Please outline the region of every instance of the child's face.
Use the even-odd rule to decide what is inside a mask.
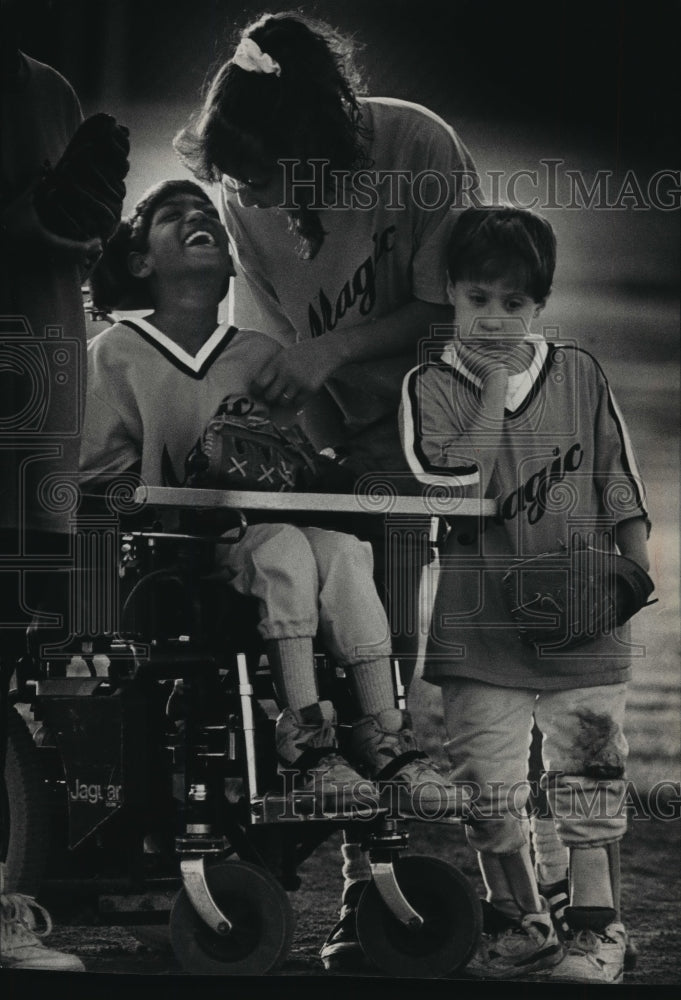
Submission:
[[[226,278],[235,273],[229,250],[228,236],[219,218],[217,210],[211,201],[198,195],[187,192],[179,192],[172,195],[154,210],[149,230],[146,251],[142,256],[157,275],[209,270],[223,273]]]
[[[454,284],[452,300],[455,310],[455,322],[458,328],[458,337],[461,342],[476,342],[477,349],[493,352],[512,350],[520,342],[539,338],[532,332],[532,324],[543,308],[544,302],[538,303],[523,289],[516,287],[514,280],[503,277],[495,280],[484,280],[460,279]]]

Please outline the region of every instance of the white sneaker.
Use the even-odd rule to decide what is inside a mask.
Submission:
[[[484,934],[478,949],[465,968],[465,972],[477,978],[490,978],[495,979],[516,978],[541,970],[551,968],[562,960],[564,949],[557,935],[550,913],[545,905],[542,913],[526,914],[519,922],[511,922],[508,928],[493,934]]]
[[[85,967],[78,957],[46,947],[41,940],[49,934],[52,928],[52,922],[48,912],[31,897],[16,893],[0,895],[0,966],[4,968],[34,970],[85,971]]]
[[[622,982],[624,969],[627,938],[624,926],[618,922],[613,922],[602,931],[586,930],[578,930],[568,944],[565,956],[560,964],[553,969],[550,977],[551,981],[618,984]]]

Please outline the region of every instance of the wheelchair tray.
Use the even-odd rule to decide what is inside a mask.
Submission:
[[[135,502],[160,507],[218,509],[227,508],[284,511],[334,512],[360,514],[416,514],[432,516],[463,516],[484,517],[496,515],[496,504],[495,500],[441,495],[400,496],[387,492],[371,492],[350,494],[242,491],[146,486],[139,486],[135,493]]]

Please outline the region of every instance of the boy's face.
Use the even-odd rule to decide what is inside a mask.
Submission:
[[[145,267],[158,276],[186,273],[196,271],[208,271],[222,273],[226,279],[235,273],[229,250],[228,236],[221,222],[216,208],[210,200],[189,192],[179,192],[173,194],[156,207],[152,217],[148,235],[147,250],[138,256],[143,258]]]
[[[513,351],[521,342],[540,338],[532,332],[532,324],[543,308],[544,302],[537,303],[524,289],[517,287],[513,279],[503,277],[495,280],[488,280],[463,278],[454,283],[452,300],[455,310],[455,322],[458,328],[458,339],[463,344],[475,344],[476,349],[485,353],[498,355]]]

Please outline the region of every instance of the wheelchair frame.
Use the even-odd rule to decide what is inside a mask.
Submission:
[[[268,785],[277,769],[258,741],[274,743],[271,721],[262,717],[258,675],[243,648],[230,651],[233,663],[229,670],[197,636],[129,638],[114,631],[84,636],[76,651],[86,663],[91,677],[60,676],[63,667],[50,667],[75,651],[72,646],[44,651],[34,660],[17,665],[16,702],[31,705],[35,720],[43,720],[57,745],[36,748],[51,759],[51,777],[44,782],[54,812],[68,805],[65,877],[46,881],[43,894],[77,890],[98,895],[100,910],[112,923],[168,922],[175,954],[186,971],[218,975],[261,975],[274,971],[286,957],[294,934],[294,918],[287,892],[299,887],[298,864],[341,827],[368,852],[372,877],[356,908],[358,937],[366,955],[384,974],[421,977],[448,976],[465,965],[477,945],[482,923],[480,904],[468,880],[452,866],[436,858],[405,856],[409,840],[402,818],[375,804],[364,813],[321,813],[309,793]],[[391,496],[388,503],[369,505],[358,495],[236,493],[229,491],[139,487],[134,500],[145,510],[232,511],[239,533],[247,528],[246,510],[417,514],[442,515],[442,500]],[[123,531],[120,572],[139,572],[140,547],[155,555],[166,545],[185,547],[185,562],[174,582],[192,595],[202,542],[209,540],[188,532]],[[176,826],[172,847],[166,834],[164,856],[169,863],[160,875],[150,874],[144,847],[155,808]],[[171,733],[161,712],[159,683],[180,680],[187,705],[180,729]],[[126,874],[96,870],[111,844],[110,830],[122,836],[129,853]],[[491,501],[453,499],[449,504],[456,516],[483,517],[495,512]],[[165,573],[153,566],[137,582],[160,583]],[[91,852],[96,869],[83,877],[79,856]],[[320,675],[333,685],[335,673],[320,656]],[[205,686],[222,692],[222,705],[211,705]],[[396,695],[403,708],[405,695],[395,663]],[[108,660],[104,674],[98,673],[97,655]],[[87,567],[95,579],[98,567]]]

